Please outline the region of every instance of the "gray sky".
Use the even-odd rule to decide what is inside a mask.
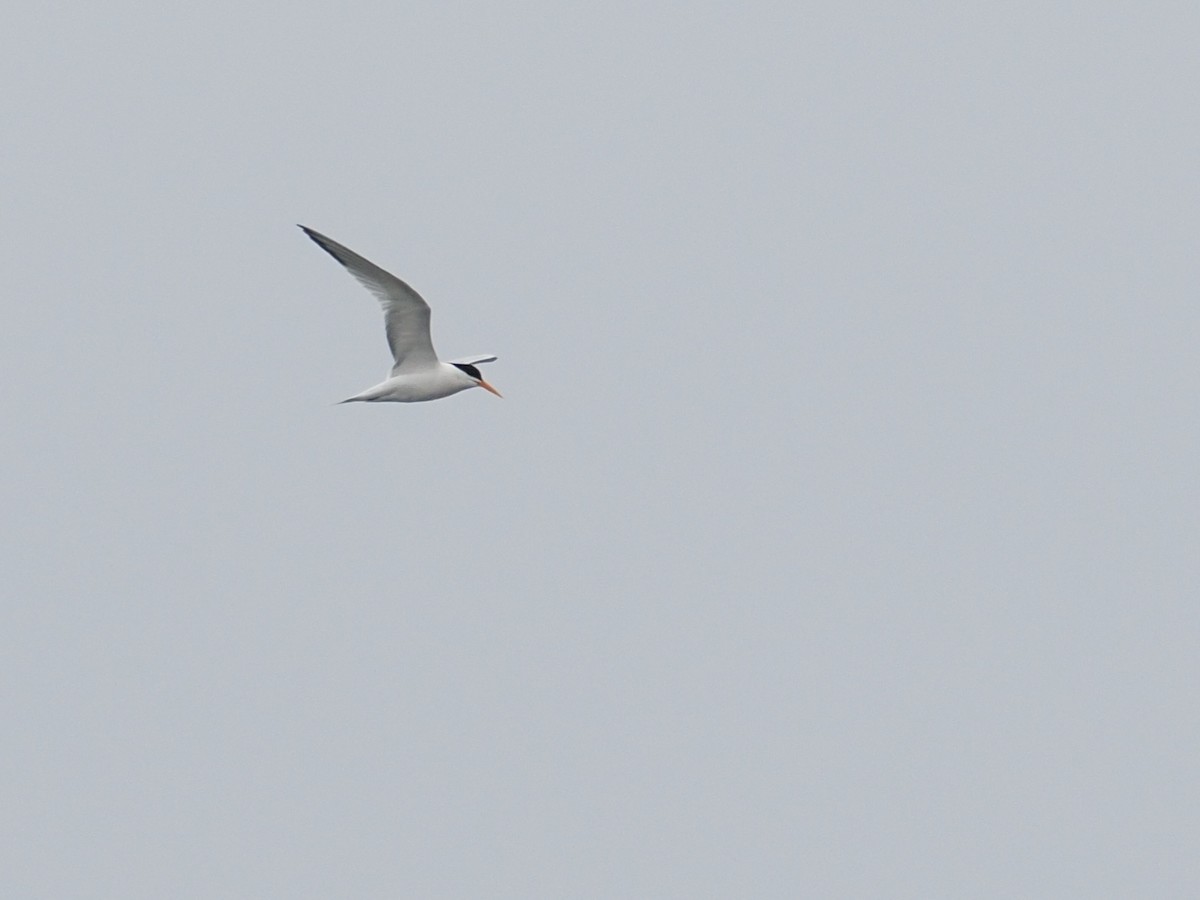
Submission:
[[[14,5],[0,39],[6,325],[0,332],[0,539],[3,573],[0,895],[24,898],[630,897],[1184,897],[1197,885],[1200,588],[1197,381],[1200,197],[1195,4],[718,3],[116,3]],[[293,225],[314,226],[410,281],[433,305],[435,345],[444,356],[498,353],[487,375],[507,399],[476,391],[418,406],[330,404],[379,381],[390,365],[377,303]]]

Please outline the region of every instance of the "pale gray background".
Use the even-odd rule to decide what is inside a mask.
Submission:
[[[4,325],[0,332],[3,594],[0,894],[7,898],[656,897],[1182,897],[1198,891],[1198,337],[1200,12],[1190,3],[126,3],[10,3],[0,44]],[[435,344],[443,354],[499,353],[488,373],[506,400],[475,391],[424,406],[330,406],[381,378],[389,364],[376,302],[293,226],[319,228],[411,281],[433,303]]]

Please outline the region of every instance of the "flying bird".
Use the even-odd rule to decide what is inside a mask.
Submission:
[[[335,259],[379,300],[384,312],[386,334],[394,359],[390,375],[385,381],[341,402],[415,402],[439,399],[475,387],[480,387],[499,397],[503,396],[482,377],[477,366],[498,359],[493,355],[481,355],[443,362],[438,359],[430,338],[430,307],[416,291],[403,281],[333,240],[300,224],[305,234]]]

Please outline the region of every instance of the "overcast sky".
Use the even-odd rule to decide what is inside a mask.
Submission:
[[[0,637],[0,895],[15,898],[743,898],[1181,897],[1196,891],[1200,733],[1200,429],[1197,417],[1200,15],[1194,3],[233,3],[17,3],[0,36],[4,328],[0,328],[0,533],[4,614]],[[486,374],[506,399],[475,390],[429,404],[331,405],[381,380],[390,366],[378,305],[294,225],[313,226],[409,281],[432,303],[434,345],[444,357],[497,353]]]

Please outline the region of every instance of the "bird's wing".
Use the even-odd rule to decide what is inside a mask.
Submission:
[[[493,362],[499,358],[494,355],[480,355],[469,357],[456,359],[451,361],[451,364],[474,365]]]
[[[340,244],[321,234],[301,225],[303,232],[339,262],[365,287],[379,300],[384,312],[387,338],[394,358],[393,375],[433,368],[439,363],[430,338],[430,308],[417,292],[403,281]]]

